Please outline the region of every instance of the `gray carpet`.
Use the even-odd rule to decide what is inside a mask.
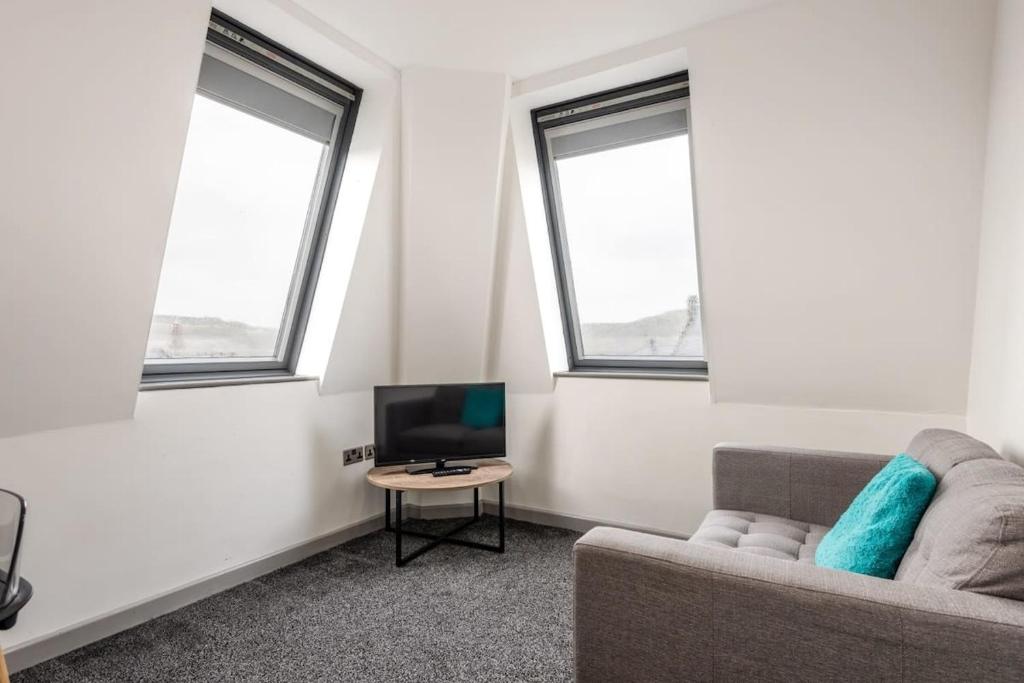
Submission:
[[[448,545],[438,547],[402,568],[394,567],[394,537],[381,530],[13,676],[14,683],[80,683],[194,681],[288,681],[571,681],[571,548],[579,533],[511,521],[507,524],[507,548],[504,555]],[[491,543],[497,528],[496,521],[488,517],[461,536]],[[453,521],[410,521],[409,527],[437,533]],[[410,538],[404,543],[407,552],[424,541]]]

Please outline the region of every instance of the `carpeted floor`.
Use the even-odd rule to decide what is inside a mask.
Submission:
[[[503,555],[449,545],[441,546],[401,568],[394,567],[394,537],[381,530],[13,676],[14,683],[206,682],[399,681],[571,681],[571,548],[579,533],[512,521],[507,524],[507,549]],[[493,542],[497,521],[487,517],[462,537]],[[452,524],[452,520],[408,522],[409,527],[436,533]],[[410,538],[404,542],[406,553],[424,541]]]

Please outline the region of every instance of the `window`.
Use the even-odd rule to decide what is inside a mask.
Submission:
[[[703,347],[690,156],[688,80],[684,73],[535,110],[533,117],[569,356],[573,370],[656,370],[695,374],[706,373]]]
[[[218,377],[293,374],[310,307],[361,90],[215,11],[211,19],[180,173],[147,349],[143,382]]]

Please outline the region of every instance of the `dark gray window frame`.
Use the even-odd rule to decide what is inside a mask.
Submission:
[[[282,342],[283,352],[279,358],[243,360],[200,359],[152,363],[148,358],[144,365],[141,384],[227,380],[231,381],[294,376],[311,309],[363,90],[348,81],[320,67],[262,34],[247,27],[217,10],[212,10],[206,43],[217,46],[341,107],[342,111],[337,134],[329,152],[323,192],[315,209],[316,214],[307,255],[295,263],[299,274],[294,288],[297,298],[287,329],[287,336]]]
[[[706,376],[708,368],[706,359],[655,359],[600,357],[585,357],[582,352],[582,341],[577,337],[578,321],[576,317],[571,279],[571,267],[566,254],[565,233],[559,222],[556,181],[551,165],[546,130],[675,100],[689,100],[688,71],[678,73],[531,110],[536,151],[541,179],[565,342],[570,371],[585,371],[635,373],[639,371],[652,371],[690,376]]]

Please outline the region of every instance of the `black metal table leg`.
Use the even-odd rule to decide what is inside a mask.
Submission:
[[[404,563],[402,556],[402,490],[396,490],[396,501],[395,516],[396,522],[395,526],[396,540],[396,566],[401,567]]]
[[[498,552],[503,553],[505,548],[505,506],[504,483],[503,481],[499,483],[499,539]]]
[[[395,533],[395,566],[401,567],[426,552],[444,543],[501,553],[505,552],[505,506],[504,483],[499,481],[499,503],[498,507],[499,525],[499,541],[497,545],[493,545],[455,538],[452,537],[481,519],[480,511],[479,488],[474,488],[473,517],[459,524],[454,528],[440,535],[426,533],[413,530],[403,530],[402,523],[403,491],[395,489],[394,526],[391,520],[391,490],[385,488],[385,530]],[[426,539],[430,541],[403,557],[402,548],[403,535]]]

